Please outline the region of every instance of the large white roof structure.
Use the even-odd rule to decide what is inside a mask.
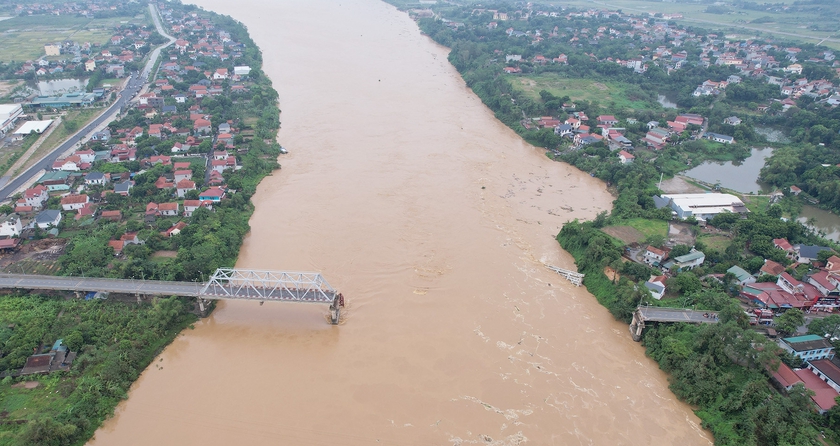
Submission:
[[[33,130],[39,134],[43,133],[51,124],[54,120],[46,120],[42,121],[28,121],[23,124],[14,134],[19,135],[26,135],[30,134]]]
[[[742,213],[748,212],[742,200],[735,196],[730,194],[708,193],[697,193],[695,194],[663,194],[662,198],[670,201],[672,209],[676,210],[682,218],[689,215],[702,216],[712,216],[723,212]]]

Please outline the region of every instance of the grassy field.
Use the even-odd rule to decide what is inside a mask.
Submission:
[[[708,247],[723,253],[732,242],[732,240],[728,237],[722,235],[706,234],[702,234],[698,236],[698,242],[702,242],[704,244]]]
[[[568,96],[573,100],[597,101],[599,104],[608,106],[612,108],[629,108],[640,109],[658,107],[658,104],[652,104],[641,98],[635,96],[633,92],[637,87],[619,82],[599,82],[588,79],[575,79],[563,78],[551,72],[537,75],[517,76],[512,78],[512,83],[514,87],[524,92],[536,100],[540,100],[539,91],[546,90],[559,97]]]
[[[114,26],[126,23],[146,24],[145,17],[118,17],[103,19],[90,19],[79,17],[43,15],[17,17],[7,20],[0,21],[0,61],[20,61],[31,60],[44,55],[44,44],[67,40],[72,40],[80,43],[87,42],[94,44],[101,44],[107,41],[113,34]]]
[[[667,235],[668,231],[668,225],[667,221],[637,218],[624,221],[619,224],[605,227],[602,231],[613,237],[620,239],[626,244],[635,243],[639,243],[651,236],[659,236],[664,239]]]
[[[677,21],[685,25],[698,26],[709,29],[719,29],[734,38],[751,38],[760,33],[773,34],[782,39],[815,43],[826,37],[838,38],[837,20],[840,16],[835,8],[832,14],[830,5],[825,5],[826,14],[762,11],[757,11],[736,8],[729,3],[726,7],[733,12],[722,14],[706,13],[709,4],[695,4],[663,2],[647,0],[618,0],[599,2],[595,5],[586,0],[570,0],[564,3],[571,7],[590,8],[597,6],[618,9],[628,13],[681,13],[685,18]],[[771,1],[762,3],[793,5],[792,1]],[[827,41],[822,44],[835,48],[840,48],[840,42],[831,42]],[[810,38],[793,36],[787,34],[797,34],[814,37]]]

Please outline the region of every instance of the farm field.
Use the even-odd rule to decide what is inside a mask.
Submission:
[[[103,19],[90,19],[79,17],[36,15],[38,16],[15,17],[7,20],[0,21],[0,61],[19,61],[32,60],[44,55],[44,44],[69,40],[80,42],[89,42],[93,44],[101,44],[107,41],[113,34],[114,26],[122,24],[146,24],[146,16],[128,17],[118,17]]]
[[[687,25],[699,26],[709,29],[719,29],[732,38],[752,38],[761,32],[774,34],[781,39],[817,43],[824,38],[829,37],[838,41],[826,41],[822,44],[840,50],[840,27],[836,24],[840,14],[829,5],[825,5],[825,10],[819,13],[803,12],[781,12],[748,10],[729,5],[725,6],[732,12],[718,14],[706,12],[709,3],[697,4],[658,2],[646,0],[626,0],[598,2],[592,2],[581,0],[569,0],[566,4],[571,7],[583,8],[606,7],[630,13],[682,13],[685,19],[675,20]],[[794,5],[792,1],[771,1],[761,3]],[[815,37],[810,39],[779,33],[799,34]],[[755,28],[760,30],[747,29],[744,27]]]

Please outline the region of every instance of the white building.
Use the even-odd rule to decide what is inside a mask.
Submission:
[[[693,194],[664,194],[660,197],[654,197],[658,208],[668,206],[675,212],[677,217],[682,218],[693,216],[698,219],[703,220],[708,220],[721,213],[727,212],[738,213],[744,213],[748,212],[747,208],[739,198],[730,194],[702,193],[697,193]]]
[[[22,229],[22,225],[20,219],[18,215],[13,213],[5,217],[0,225],[0,236],[12,237],[20,235]]]
[[[0,134],[4,135],[13,128],[18,118],[22,116],[23,112],[21,104],[2,104],[0,107]]]

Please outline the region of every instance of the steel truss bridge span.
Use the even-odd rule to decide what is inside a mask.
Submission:
[[[330,286],[320,273],[310,272],[292,272],[220,268],[215,271],[206,283],[124,279],[115,279],[13,274],[0,274],[0,288],[71,291],[96,291],[142,295],[174,295],[198,298],[199,306],[204,312],[204,299],[225,299],[330,304],[331,322],[337,325],[340,315],[340,308],[344,306],[344,296]]]

